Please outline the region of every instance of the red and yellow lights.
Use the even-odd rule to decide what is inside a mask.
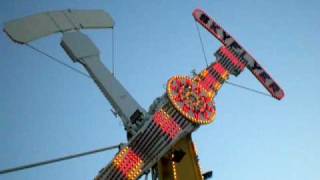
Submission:
[[[181,130],[180,126],[174,121],[171,118],[167,113],[162,110],[156,112],[153,117],[153,120],[162,130],[164,132],[172,139],[174,139]]]
[[[213,84],[218,84],[216,83],[221,84],[215,79],[217,78],[213,77],[210,73],[208,73],[207,69],[206,71],[205,69],[201,75],[202,79],[201,77],[202,80],[200,81],[200,85],[208,91],[211,91],[212,90],[211,87]]]
[[[218,73],[219,75],[223,80],[224,81],[228,79],[229,77],[229,71],[224,68],[220,63],[215,63],[214,65],[213,63],[212,69],[213,67],[214,71]],[[221,87],[221,83],[219,86],[219,90]]]
[[[133,152],[129,147],[126,147],[122,149],[115,158],[114,157],[113,163],[122,174],[126,176],[129,180],[135,180],[141,174],[142,170],[143,162],[140,157]]]
[[[234,66],[238,68],[239,68],[240,72],[241,71],[245,68],[246,64],[239,60],[240,59],[236,57],[233,53],[229,51],[227,47],[224,46],[220,48],[220,51],[222,55],[229,59]]]
[[[228,70],[226,70],[220,63],[216,63],[212,65],[207,69],[201,72],[198,77],[196,77],[197,80],[202,87],[206,89],[212,98],[215,96],[217,91],[219,91],[222,86],[221,80],[224,81],[228,79],[230,74]]]
[[[183,76],[175,76],[168,81],[167,90],[168,96],[171,102],[179,112],[192,122],[199,124],[207,124],[212,122],[215,116],[215,108],[212,101],[213,94],[209,92],[204,88],[196,81],[187,77]]]

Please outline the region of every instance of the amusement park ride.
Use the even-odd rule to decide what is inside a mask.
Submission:
[[[27,44],[32,41],[58,32],[62,33],[61,45],[73,62],[82,64],[104,95],[114,108],[115,112],[121,119],[127,134],[128,141],[108,164],[95,176],[95,180],[124,179],[136,179],[151,170],[154,179],[166,180],[171,179],[191,180],[206,179],[211,176],[210,172],[202,174],[199,167],[197,155],[190,135],[202,125],[213,123],[216,113],[214,99],[223,84],[231,75],[238,76],[245,68],[249,69],[274,98],[281,100],[284,96],[284,92],[280,87],[249,53],[229,34],[201,9],[195,9],[192,14],[196,21],[220,41],[223,45],[215,52],[216,60],[194,77],[182,76],[175,76],[168,80],[166,90],[162,96],[154,100],[148,111],[142,108],[113,75],[102,63],[99,56],[99,51],[89,37],[82,33],[80,29],[105,28],[113,28],[113,20],[108,14],[101,10],[68,10],[47,12],[30,16],[9,22],[5,26],[4,30],[13,41],[22,44]]]

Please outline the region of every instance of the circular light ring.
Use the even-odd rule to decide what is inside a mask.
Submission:
[[[179,112],[185,117],[192,122],[198,124],[207,124],[212,123],[216,114],[215,106],[210,93],[205,90],[199,83],[190,78],[186,76],[175,76],[168,80],[167,89],[167,93],[170,101]]]

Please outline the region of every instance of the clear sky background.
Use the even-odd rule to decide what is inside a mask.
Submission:
[[[216,104],[218,112],[215,123],[200,128],[193,136],[199,151],[200,164],[203,170],[214,170],[213,180],[320,180],[320,121],[319,117],[320,107],[319,62],[320,2],[316,0],[267,0],[245,0],[239,1],[223,0],[201,1],[201,7],[237,39],[248,50],[285,90],[286,96],[281,102],[277,100],[227,85],[224,86],[216,98]],[[26,47],[13,43],[1,31],[0,41],[0,170],[20,165],[117,144],[126,140],[124,131],[119,119],[115,118],[110,111],[111,107],[97,87],[94,82],[50,61],[44,56]],[[80,9],[103,9],[111,14],[115,20],[116,52],[116,76],[132,95],[144,108],[148,108],[154,99],[165,91],[164,85],[172,75],[188,75],[192,69],[202,70],[205,66],[200,44],[192,15],[193,9],[199,6],[199,1],[139,0],[126,1],[122,0],[68,0],[43,1],[33,0],[2,0],[0,7],[0,20],[2,29],[4,22],[38,12],[71,8]],[[74,179],[83,180],[92,179],[102,167],[108,163],[116,152],[116,150],[38,168],[0,176],[0,180],[41,180]],[[31,43],[69,64],[84,71],[80,64],[73,64],[59,45],[61,35],[57,34]],[[91,37],[100,49],[104,64],[111,68],[111,30],[106,30],[84,31]],[[213,54],[221,44],[202,28],[200,29],[209,61],[214,61]],[[238,78],[232,77],[231,81],[259,90],[266,91],[247,69]]]

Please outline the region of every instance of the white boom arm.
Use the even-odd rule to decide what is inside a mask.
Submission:
[[[126,90],[112,74],[103,64],[100,59],[99,55],[99,51],[91,40],[87,36],[80,32],[68,32],[63,34],[61,45],[73,61],[81,63],[87,70],[97,85],[119,115],[123,121],[125,127],[127,131],[133,136],[138,129],[134,126],[143,120],[143,114],[145,114],[145,111]]]
[[[5,23],[4,32],[15,42],[22,44],[26,44],[30,42],[55,33],[62,32],[63,36],[61,44],[62,46],[74,62],[81,62],[87,70],[96,83],[122,120],[126,130],[127,130],[129,135],[134,135],[143,122],[143,116],[146,112],[125,89],[103,64],[100,60],[99,55],[99,51],[87,36],[78,31],[81,29],[113,28],[114,22],[111,16],[103,10],[70,10],[54,11],[41,13],[18,19]]]

